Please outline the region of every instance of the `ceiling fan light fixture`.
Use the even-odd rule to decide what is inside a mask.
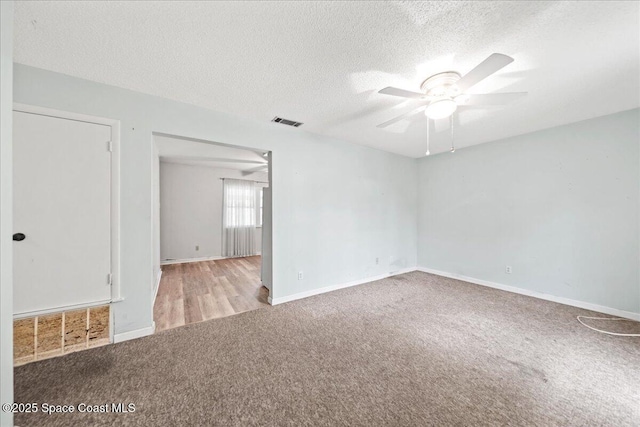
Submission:
[[[436,120],[448,117],[452,115],[457,109],[457,105],[455,101],[449,98],[444,98],[432,102],[426,107],[425,111],[425,115],[432,120]]]

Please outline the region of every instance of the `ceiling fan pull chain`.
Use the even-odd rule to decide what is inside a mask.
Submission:
[[[427,117],[427,145],[426,156],[429,156],[430,154],[429,144],[430,136],[430,121]]]
[[[454,115],[453,113],[450,117],[450,121],[451,139],[451,148],[450,152],[453,153],[455,152],[454,141],[454,124],[453,115]]]

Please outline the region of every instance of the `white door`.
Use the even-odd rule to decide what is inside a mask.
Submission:
[[[111,155],[108,144],[112,133],[110,126],[36,114],[14,111],[13,151],[14,155],[14,297],[14,314],[24,314],[37,311],[58,309],[110,300],[111,290],[108,280],[111,269]]]

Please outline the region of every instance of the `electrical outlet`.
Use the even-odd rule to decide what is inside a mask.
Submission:
[[[298,274],[298,280],[303,280],[304,276],[302,271],[299,271]]]
[[[511,274],[512,272],[512,267],[510,266],[506,266],[506,269],[505,270],[507,274]]]
[[[196,251],[199,251],[199,245],[196,245],[195,248]]]
[[[379,259],[377,256],[375,259],[375,264],[378,265],[379,265]]]

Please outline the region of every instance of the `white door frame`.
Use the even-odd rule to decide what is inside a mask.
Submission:
[[[18,318],[76,309],[122,301],[120,282],[120,120],[92,116],[19,103],[13,103],[13,111],[52,117],[109,126],[111,130],[111,215],[111,272],[112,276],[111,297],[110,301],[88,304],[60,307],[17,315],[14,315],[14,319]],[[113,323],[110,329],[113,334]]]

